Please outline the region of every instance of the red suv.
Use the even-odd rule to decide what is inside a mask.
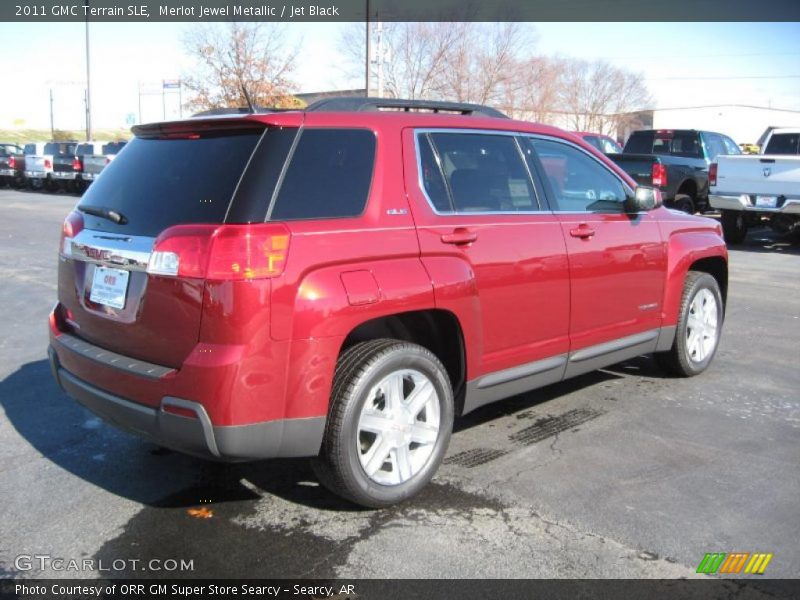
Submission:
[[[649,352],[678,376],[696,375],[710,364],[719,342],[727,283],[727,254],[718,223],[661,208],[657,191],[640,187],[601,153],[572,134],[550,127],[507,119],[492,109],[473,105],[360,98],[327,100],[298,111],[208,117],[134,127],[135,137],[99,177],[65,221],[59,253],[59,300],[50,316],[50,359],[57,382],[73,397],[106,420],[167,447],[224,461],[309,456],[321,481],[339,495],[366,506],[385,506],[412,496],[430,480],[446,452],[454,417],[491,402]]]

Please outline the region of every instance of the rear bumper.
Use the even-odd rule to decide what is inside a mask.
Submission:
[[[0,169],[0,176],[11,177],[16,177],[17,175],[17,171],[13,169]]]
[[[215,426],[201,403],[168,396],[163,397],[159,407],[146,406],[103,390],[77,377],[62,366],[54,346],[61,343],[53,338],[48,353],[52,372],[60,387],[81,404],[108,422],[122,429],[139,435],[157,444],[183,452],[207,458],[230,461],[254,460],[268,458],[314,456],[318,454],[324,432],[325,417],[282,419],[242,425]],[[181,413],[167,412],[171,409]]]
[[[40,171],[24,170],[25,177],[32,179],[44,179],[51,173],[46,171]]]
[[[54,179],[65,180],[73,180],[80,179],[80,174],[76,172],[61,172],[55,171],[51,174]]]
[[[757,207],[753,205],[750,195],[745,194],[737,195],[723,195],[711,194],[709,198],[711,206],[716,209],[765,213],[790,214],[800,215],[800,198],[786,198],[781,205],[774,208],[761,207]]]

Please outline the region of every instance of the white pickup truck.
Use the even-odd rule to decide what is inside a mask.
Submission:
[[[780,233],[800,232],[800,128],[773,129],[766,141],[763,155],[721,155],[709,167],[709,200],[712,207],[720,210],[725,241],[731,244],[740,243],[745,239],[748,228],[766,223]]]

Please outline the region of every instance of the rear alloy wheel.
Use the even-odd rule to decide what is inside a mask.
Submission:
[[[349,500],[368,507],[384,507],[407,499],[419,492],[429,481],[440,465],[449,442],[453,419],[453,396],[447,373],[436,356],[426,349],[417,345],[393,340],[375,340],[354,345],[340,357],[334,378],[332,404],[321,453],[313,463],[314,469],[323,484],[335,493]]]
[[[716,352],[719,342],[724,312],[720,289],[715,278],[707,273],[690,271],[686,278],[675,339],[672,347],[669,351],[655,354],[660,365],[673,374],[684,377],[697,375],[705,370],[711,362]]]
[[[725,242],[729,244],[737,244],[743,242],[747,233],[748,227],[744,211],[728,210],[721,210],[721,220]]]

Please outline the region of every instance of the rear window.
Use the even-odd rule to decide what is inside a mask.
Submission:
[[[625,147],[625,153],[673,155],[690,158],[702,158],[702,149],[698,133],[689,131],[682,132],[678,131],[659,131],[657,132],[645,132],[632,134]]]
[[[785,133],[781,134],[773,134],[770,139],[764,151],[764,154],[795,155],[800,154],[800,133]]]
[[[94,144],[78,144],[75,154],[78,156],[85,156],[94,154]]]
[[[114,142],[103,145],[101,154],[105,155],[114,155],[118,154],[121,149],[126,145],[126,142],[123,141],[119,142]]]
[[[36,145],[34,144],[26,144],[24,147],[24,154],[29,155],[35,155],[36,153]]]
[[[268,218],[272,221],[326,218],[356,217],[363,212],[368,196],[373,172],[376,143],[375,135],[372,131],[361,129],[315,129],[309,128],[302,131]]]
[[[104,207],[121,213],[127,220],[126,224],[116,224],[108,220],[83,214],[87,229],[134,235],[154,236],[170,226],[188,223],[222,223],[234,191],[245,167],[263,131],[247,131],[203,136],[197,139],[162,139],[136,138],[129,142],[127,149],[106,167],[101,178],[94,182],[81,199],[78,208],[88,206]]]
[[[60,156],[75,155],[77,144],[75,143],[47,143],[44,147],[44,154],[47,155]]]

